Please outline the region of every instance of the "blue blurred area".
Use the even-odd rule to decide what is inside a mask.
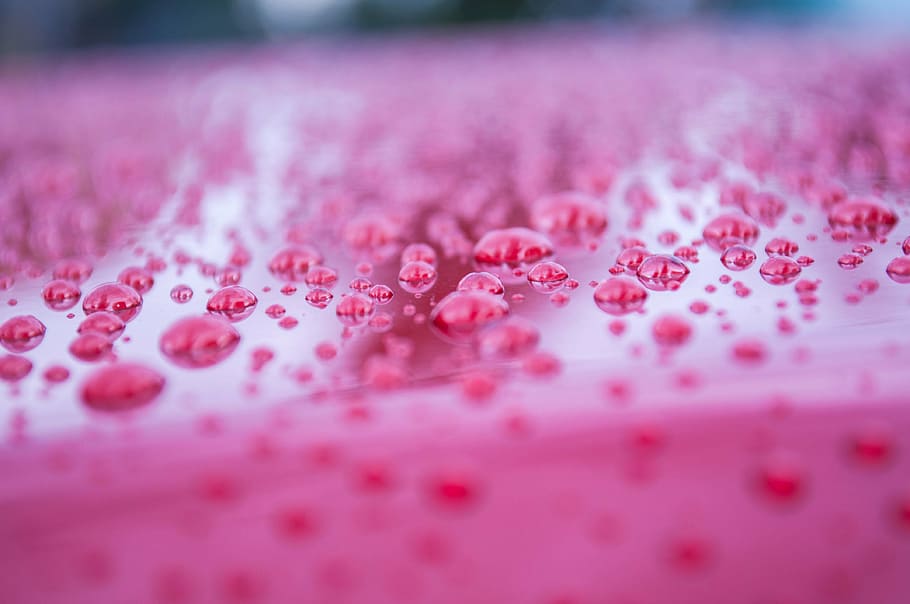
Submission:
[[[471,23],[579,19],[598,19],[620,21],[662,21],[717,16],[739,19],[766,18],[806,22],[837,18],[866,22],[908,23],[910,0],[0,0],[0,52],[9,53],[55,51],[87,47],[265,39],[321,31],[370,31],[379,29],[433,27]]]

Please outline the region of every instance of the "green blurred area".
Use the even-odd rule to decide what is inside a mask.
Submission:
[[[284,35],[322,31],[370,31],[400,28],[436,27],[459,24],[566,19],[657,20],[696,18],[706,15],[736,16],[769,15],[781,18],[810,18],[830,11],[845,0],[0,0],[0,51],[8,53],[63,50],[89,47],[263,39],[277,34]]]

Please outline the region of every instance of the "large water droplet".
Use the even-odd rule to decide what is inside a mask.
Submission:
[[[129,286],[119,283],[105,283],[94,288],[83,300],[83,309],[86,315],[101,311],[108,311],[114,313],[125,322],[128,322],[137,316],[142,306],[142,296]]]
[[[92,410],[104,412],[119,412],[132,410],[145,406],[158,397],[164,387],[165,379],[157,372],[142,365],[130,363],[116,363],[99,369],[92,373],[83,384],[81,394],[83,403]]]
[[[430,322],[437,332],[451,341],[458,342],[466,342],[475,336],[482,328],[503,318],[509,314],[509,306],[501,297],[478,291],[461,291],[449,294],[436,305],[430,315]]]
[[[12,317],[0,325],[0,344],[11,352],[22,353],[33,349],[41,343],[46,332],[46,326],[33,315],[21,315]]]
[[[162,334],[159,343],[162,353],[178,366],[189,368],[202,368],[211,366],[227,358],[236,348],[240,340],[240,333],[224,319],[212,316],[183,317],[174,323]]]

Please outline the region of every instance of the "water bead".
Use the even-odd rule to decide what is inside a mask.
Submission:
[[[69,309],[76,305],[81,295],[81,291],[77,285],[72,282],[61,279],[56,279],[47,283],[43,288],[41,294],[46,306],[50,309],[60,311]]]
[[[209,299],[206,306],[208,312],[222,316],[233,322],[239,321],[248,318],[254,311],[258,301],[257,297],[249,290],[240,286],[232,285],[217,291]]]
[[[537,264],[528,272],[527,277],[528,281],[533,289],[539,293],[550,294],[559,290],[564,286],[568,278],[568,273],[563,266],[555,262],[550,261],[546,261]]]
[[[12,317],[0,325],[0,344],[10,352],[19,353],[30,351],[38,346],[44,338],[46,331],[45,325],[35,317],[31,315],[22,315]]]
[[[131,363],[117,363],[95,370],[84,382],[81,389],[81,398],[86,407],[94,411],[109,413],[129,411],[144,407],[156,399],[163,390],[165,383],[164,377],[152,369],[142,365]]]
[[[782,285],[790,283],[797,279],[801,272],[801,267],[797,262],[787,257],[775,256],[765,261],[761,266],[759,272],[763,279],[768,283],[774,285]]]
[[[437,279],[438,275],[436,270],[432,264],[419,260],[414,260],[407,263],[402,266],[398,275],[398,280],[400,287],[408,293],[417,294],[424,293],[433,287]]]
[[[757,257],[754,251],[749,247],[742,245],[733,245],[726,249],[721,256],[721,262],[727,269],[735,271],[741,271],[750,267]]]
[[[458,291],[450,294],[441,300],[433,309],[429,317],[430,323],[436,332],[452,342],[461,343],[469,341],[483,328],[504,318],[509,314],[508,304],[501,298],[492,294],[479,291]]]
[[[124,284],[118,283],[104,283],[95,288],[83,299],[83,310],[87,315],[102,311],[107,311],[115,314],[125,322],[129,322],[137,316],[142,307],[142,297],[136,290]]]
[[[737,214],[724,214],[710,221],[703,231],[703,237],[706,244],[714,250],[721,252],[731,245],[740,244],[751,246],[757,239],[760,231],[758,226],[751,218]]]
[[[481,291],[500,296],[504,295],[504,287],[500,279],[494,274],[487,272],[472,272],[464,276],[459,282],[456,289],[459,291]]]
[[[173,323],[163,333],[159,341],[159,347],[162,353],[176,365],[186,368],[204,368],[217,364],[229,356],[236,348],[240,340],[240,333],[225,319],[209,315],[182,318]]]
[[[616,316],[623,315],[641,310],[648,296],[647,291],[638,283],[628,278],[614,277],[604,281],[596,287],[593,295],[595,303],[603,312]]]
[[[690,271],[684,263],[672,256],[664,255],[653,255],[644,260],[636,272],[639,281],[647,288],[656,291],[672,291],[678,289],[689,275]]]

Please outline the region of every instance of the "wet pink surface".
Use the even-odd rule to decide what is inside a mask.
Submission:
[[[5,67],[0,78],[0,373],[5,425],[0,453],[0,601],[9,602],[605,603],[902,604],[910,599],[910,388],[908,195],[910,191],[910,46],[895,37],[833,31],[598,30],[584,29],[449,34],[251,50],[189,51],[157,56],[94,57]]]

